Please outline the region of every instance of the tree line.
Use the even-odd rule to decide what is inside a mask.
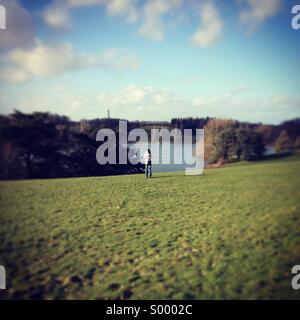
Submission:
[[[229,119],[209,119],[204,127],[205,131],[205,156],[208,163],[213,163],[219,161],[225,161],[254,160],[262,158],[268,148],[272,153],[290,153],[300,149],[300,119],[295,119],[284,122],[278,125],[269,125],[241,122]]]
[[[46,112],[36,112],[28,114],[16,111],[8,116],[0,115],[0,146],[1,150],[0,159],[1,168],[0,179],[50,178],[113,175],[136,173],[142,172],[143,168],[142,164],[134,165],[99,165],[96,160],[96,151],[100,145],[96,140],[96,135],[99,129],[110,128],[118,135],[119,119],[106,118],[89,120],[73,121],[67,117]],[[174,118],[169,121],[127,121],[128,129],[141,128],[148,130],[152,128],[176,128],[181,130],[203,128],[205,129],[205,155],[207,163],[222,161],[254,160],[262,157],[267,147],[271,147],[277,152],[283,152],[296,150],[300,149],[300,119],[286,121],[279,125],[272,125],[256,124],[216,118],[192,118]]]
[[[116,165],[99,165],[96,160],[96,152],[100,144],[96,139],[96,134],[98,130],[92,126],[87,129],[83,127],[83,123],[74,122],[64,116],[54,115],[49,113],[37,112],[29,114],[16,111],[8,116],[0,116],[0,144],[1,152],[0,161],[1,165],[0,178],[5,179],[48,178],[56,178],[113,175],[117,175],[142,172],[142,164],[132,165],[128,160],[128,164]],[[116,144],[116,151],[120,147]],[[116,158],[118,164],[118,152]],[[110,125],[116,123],[112,121]],[[116,142],[118,145],[118,138]]]

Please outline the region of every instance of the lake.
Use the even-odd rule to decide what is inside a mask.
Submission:
[[[160,172],[183,171],[187,167],[193,167],[195,163],[195,159],[193,155],[195,151],[196,144],[187,144],[183,145],[179,144],[165,143],[163,145],[158,143],[153,144],[152,146],[147,143],[138,143],[129,146],[136,154],[138,158],[143,159],[143,155],[147,149],[147,148],[151,148],[152,158],[152,168],[154,172]]]

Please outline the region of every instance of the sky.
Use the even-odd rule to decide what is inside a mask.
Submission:
[[[6,12],[6,30],[0,30],[0,114],[9,114],[15,109],[25,112],[44,111],[66,115],[74,120],[100,118],[106,117],[108,108],[112,117],[134,120],[169,120],[174,117],[217,117],[274,124],[300,116],[300,30],[294,30],[290,24],[294,16],[291,11],[297,1],[278,0],[46,0],[0,0]]]

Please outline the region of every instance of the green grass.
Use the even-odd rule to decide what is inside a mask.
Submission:
[[[146,181],[142,175],[6,182],[0,182],[1,205],[0,224],[0,263],[6,267],[8,291],[0,291],[3,298],[90,299],[237,299],[300,298],[300,291],[291,290],[291,265],[300,264],[300,158],[289,159],[230,166],[214,170],[207,170],[203,176],[186,176],[182,173],[163,173],[154,175],[153,179]]]

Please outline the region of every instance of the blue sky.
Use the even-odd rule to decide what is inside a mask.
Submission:
[[[114,117],[143,120],[168,120],[173,117],[204,116],[222,117],[255,122],[274,123],[300,116],[300,59],[300,30],[293,30],[291,26],[291,8],[297,1],[269,0],[235,0],[231,1],[217,0],[51,0],[44,1],[24,0],[0,0],[7,12],[7,30],[0,30],[0,112],[6,114],[18,109],[25,112],[42,111],[64,114],[75,120],[105,117],[108,107]]]

